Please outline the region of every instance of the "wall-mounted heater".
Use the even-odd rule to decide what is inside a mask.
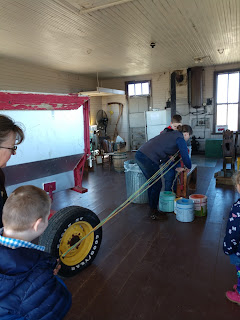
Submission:
[[[194,67],[190,69],[190,90],[191,96],[189,93],[190,99],[190,104],[192,108],[198,108],[202,107],[203,99],[202,100],[203,93],[202,95],[203,87],[203,68],[201,67]]]

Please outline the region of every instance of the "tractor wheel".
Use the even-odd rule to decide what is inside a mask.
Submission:
[[[57,258],[58,258],[94,228],[100,221],[96,214],[90,210],[79,206],[69,206],[58,211],[50,218],[48,227],[39,239],[39,245],[45,246],[45,250]],[[94,232],[93,232],[75,248],[70,251],[64,258],[60,257],[61,268],[58,275],[65,277],[69,277],[73,276],[91,264],[97,254],[101,244],[102,236],[102,227],[101,227]]]

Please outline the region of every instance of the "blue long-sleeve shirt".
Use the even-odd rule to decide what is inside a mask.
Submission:
[[[188,150],[186,141],[182,138],[177,138],[176,142],[182,158],[182,160],[185,166],[189,169],[191,169],[191,160],[188,154]]]
[[[228,255],[235,254],[240,257],[240,197],[232,206],[229,216],[228,223],[227,221],[226,234],[224,238],[223,247],[223,249],[224,253]]]
[[[179,150],[184,164],[187,168],[191,169],[191,161],[188,155],[188,151],[186,141],[185,141],[182,133],[178,131],[171,131],[167,132],[163,131],[162,133],[146,142],[145,144],[141,146],[139,150],[154,162],[157,164],[160,164],[160,161],[165,162]]]

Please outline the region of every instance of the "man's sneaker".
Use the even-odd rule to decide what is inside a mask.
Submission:
[[[153,220],[166,220],[167,218],[167,214],[165,212],[159,211],[156,209],[151,209],[150,214],[150,218]]]
[[[156,209],[152,209],[151,207],[150,212],[150,214],[149,215],[152,220],[157,220],[158,210]]]
[[[227,291],[226,294],[227,299],[231,301],[232,302],[236,303],[240,305],[240,294],[238,292],[234,291]]]
[[[157,220],[157,215],[153,213],[150,215],[151,220],[152,219],[153,220]]]

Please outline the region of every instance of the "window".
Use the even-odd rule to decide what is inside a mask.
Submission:
[[[240,109],[239,104],[239,92],[240,82],[239,71],[234,71],[228,72],[220,72],[216,73],[216,95],[215,99],[216,103],[216,132],[219,132],[219,130],[228,129],[232,131],[238,131],[239,125],[239,113]]]
[[[128,82],[127,85],[127,89],[128,95],[129,97],[140,96],[149,96],[150,94],[150,81],[144,81],[140,82]]]

